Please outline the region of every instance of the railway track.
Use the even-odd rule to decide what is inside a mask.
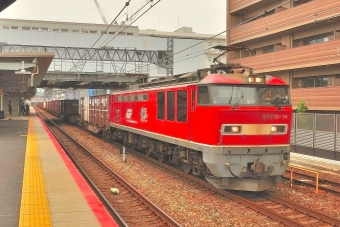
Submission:
[[[246,199],[250,200],[259,205],[267,209],[275,212],[287,218],[293,220],[297,225],[295,226],[319,226],[317,227],[324,226],[340,226],[340,220],[332,217],[315,210],[308,208],[302,206],[297,203],[291,201],[274,195],[268,192],[252,193],[237,192],[236,194]]]
[[[215,188],[210,184],[201,179],[187,174],[168,165],[162,163],[152,158],[146,156],[132,149],[126,148],[127,152],[134,155],[147,160],[184,178],[194,183],[207,190],[214,192],[232,200],[267,217],[277,222],[287,226],[340,226],[339,220],[334,218],[312,210],[308,208],[302,207],[295,203],[290,202],[288,205],[289,201],[283,202],[277,198],[270,194],[258,193],[258,195],[262,195],[262,202],[259,202],[238,194]],[[105,189],[102,190],[107,190],[107,184]],[[130,207],[125,206],[126,209]]]
[[[169,226],[180,226],[176,221],[166,214],[154,204],[146,198],[128,183],[112,171],[98,159],[91,154],[91,152],[86,149],[69,136],[53,121],[49,120],[40,110],[37,110],[40,116],[67,153],[68,155],[91,186],[105,206],[108,211],[114,218],[120,226],[148,226],[152,227]]]
[[[226,197],[246,207],[271,218],[278,222],[290,227],[297,226],[319,226],[317,227],[326,226],[340,226],[340,220],[311,209],[303,207],[296,203],[280,198],[268,193],[264,193],[238,192],[233,193],[225,190],[218,189],[214,187],[210,184],[194,176],[188,175],[181,171],[167,165],[159,162],[153,158],[147,157],[140,153],[133,150],[129,149],[129,153],[132,153],[167,169],[191,181],[192,181],[209,190]],[[262,205],[246,196],[247,195],[256,195],[257,193],[256,199],[260,195],[265,200]]]

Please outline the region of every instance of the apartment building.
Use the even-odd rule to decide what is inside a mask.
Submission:
[[[248,48],[241,51],[228,53],[228,62],[237,62],[248,67],[252,67],[255,73],[266,73],[278,76],[290,84],[293,105],[295,109],[301,100],[306,102],[309,110],[319,110],[336,111],[340,110],[340,1],[328,0],[227,0],[227,32],[226,39],[227,45],[241,46]]]

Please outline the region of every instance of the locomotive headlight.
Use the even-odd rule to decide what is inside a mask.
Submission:
[[[271,128],[271,133],[279,133],[283,134],[281,133],[286,133],[286,125],[272,125]]]
[[[240,132],[241,129],[240,126],[233,126],[232,125],[231,130],[233,133],[237,133]]]
[[[277,126],[271,126],[271,132],[277,132]]]
[[[240,125],[224,125],[223,128],[223,133],[228,134],[234,134],[234,133],[236,134],[241,133],[242,128],[241,127]]]

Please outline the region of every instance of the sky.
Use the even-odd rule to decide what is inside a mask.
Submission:
[[[149,29],[154,29],[160,31],[172,32],[182,27],[191,27],[195,33],[215,35],[226,30],[226,0],[161,0],[156,4],[157,0],[153,0],[154,7],[153,7],[131,25],[138,26],[140,30]],[[95,0],[15,0],[17,1],[0,13],[0,18],[36,20],[87,23],[93,23],[104,24],[103,20],[95,4]],[[97,0],[109,24],[114,19],[123,8],[128,0]],[[135,12],[148,1],[146,0],[131,0],[128,8],[123,11],[118,18],[117,22],[125,21],[127,14],[130,16]],[[142,11],[146,10],[149,5],[143,8],[135,18],[142,15]]]

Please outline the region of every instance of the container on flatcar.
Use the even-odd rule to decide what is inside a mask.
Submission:
[[[89,122],[89,97],[81,97],[80,102],[80,109],[81,121],[85,122]]]
[[[76,123],[77,122],[77,118],[80,118],[79,111],[79,100],[52,100],[47,102],[46,103],[46,110],[51,113],[72,123]]]
[[[109,94],[105,95],[104,95],[88,97],[83,98],[84,102],[84,105],[89,105],[86,107],[84,106],[84,114],[83,118],[85,118],[85,116],[86,108],[88,109],[88,119],[87,123],[85,127],[89,130],[95,133],[105,133],[109,132],[109,119],[110,113],[109,115],[110,103],[110,95]]]

